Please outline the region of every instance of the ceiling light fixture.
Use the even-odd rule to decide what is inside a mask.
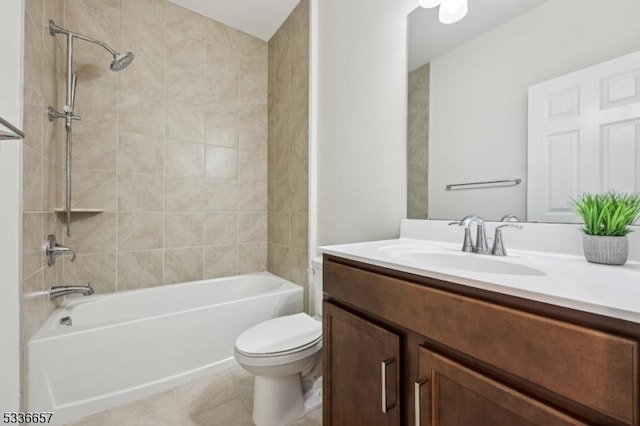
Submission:
[[[439,7],[439,21],[444,24],[451,24],[459,21],[465,17],[468,12],[468,0],[418,0],[419,5],[424,8],[430,8]]]

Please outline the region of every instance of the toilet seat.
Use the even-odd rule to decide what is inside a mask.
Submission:
[[[319,350],[322,346],[322,327],[321,323],[304,313],[270,319],[248,329],[237,338],[235,346],[236,355],[252,364],[257,362],[262,365],[271,363],[266,359],[278,358],[281,363],[286,360],[291,361],[303,358]]]

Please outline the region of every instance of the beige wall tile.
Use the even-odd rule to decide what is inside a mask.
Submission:
[[[205,182],[205,210],[209,212],[234,212],[238,211],[238,182],[233,180],[221,180],[207,179]]]
[[[24,40],[25,46],[30,47],[24,50],[24,75],[25,85],[32,88],[38,92],[42,91],[41,74],[43,59],[43,44],[44,30],[42,26],[37,23],[33,22],[29,16],[25,16]]]
[[[207,279],[214,278],[237,275],[239,271],[238,260],[238,245],[225,245],[227,246],[205,247],[204,252],[204,277]]]
[[[164,138],[157,136],[151,136],[140,134],[124,132],[120,132],[118,150],[118,162],[119,172],[128,172],[151,173],[160,174],[164,173]]]
[[[70,258],[64,258],[64,274],[66,285],[85,285],[90,282],[96,293],[100,294],[114,292],[116,289],[116,257],[115,253],[102,253],[100,254],[92,254],[78,255],[75,261],[71,263]]]
[[[57,235],[58,239],[66,245],[74,248],[78,254],[116,252],[116,213],[88,214],[74,214],[72,217],[72,236],[61,235]]]
[[[206,146],[206,176],[209,178],[232,179],[238,179],[238,172],[239,156],[238,149],[214,146]]]
[[[191,107],[204,108],[206,105],[206,97],[202,94],[206,93],[207,88],[205,79],[201,74],[176,66],[170,64],[167,68],[166,96],[168,101],[172,104],[186,105]]]
[[[238,213],[215,213],[213,214],[206,214],[204,221],[204,244],[210,246],[215,246],[233,244],[238,244]]]
[[[42,268],[44,264],[43,247],[44,243],[43,234],[43,220],[44,215],[40,213],[23,213],[22,250],[22,260],[23,276],[28,276],[36,272]]]
[[[38,153],[42,150],[43,138],[43,126],[45,118],[44,112],[44,103],[39,93],[28,87],[25,87],[23,117],[23,129],[29,129],[28,135],[25,131],[24,143]]]
[[[263,272],[267,270],[267,242],[262,243],[246,244],[239,244],[239,272],[242,274],[248,273]]]
[[[207,38],[208,21],[205,17],[185,8],[169,2],[167,5],[167,26],[172,29],[178,30],[185,35],[196,39],[203,40]]]
[[[82,120],[76,127],[92,127],[102,129],[106,131],[117,128],[118,122],[118,101],[117,76],[109,70],[109,58],[101,57],[102,62],[88,62],[84,65],[77,64],[77,71],[76,110],[80,113]],[[99,82],[99,76],[103,73],[108,73],[114,74],[114,76],[108,75],[109,79],[105,78],[104,82]],[[76,44],[80,47],[85,45]]]
[[[243,63],[239,72],[240,80],[240,90],[246,92],[261,93],[264,97],[267,93],[268,87],[268,80],[267,63],[266,58],[259,56],[252,57]]]
[[[289,179],[282,180],[273,182],[274,188],[274,202],[272,211],[279,212],[283,212],[288,213],[292,211],[292,192],[290,187],[291,183]]]
[[[267,213],[240,213],[238,219],[238,239],[239,243],[259,243],[267,241]]]
[[[197,247],[195,248],[171,249],[165,250],[164,271],[164,284],[180,283],[203,279],[203,247]]]
[[[239,186],[238,205],[238,212],[265,212],[267,209],[267,186],[266,182],[240,182]]]
[[[154,22],[155,23],[164,26],[166,22],[166,9],[167,1],[163,0],[137,0],[133,1],[125,1],[121,2],[121,10],[124,15],[129,15],[136,18]]]
[[[308,213],[293,213],[291,216],[291,247],[297,249],[304,250],[308,250]]]
[[[205,150],[204,144],[200,143],[185,142],[177,140],[169,139],[166,142],[166,152],[165,156],[166,166],[166,175],[189,176],[197,177],[204,176]]]
[[[165,108],[163,104],[145,97],[143,93],[131,90],[120,90],[119,119],[119,127],[120,131],[145,134],[147,135],[164,136],[165,128]]]
[[[163,274],[164,250],[146,250],[142,251],[118,252],[118,270],[117,291],[123,291],[132,290],[150,287],[163,284]]]
[[[212,87],[222,88],[227,87],[239,87],[241,68],[241,64],[242,56],[236,51],[222,48],[212,45],[207,45],[206,56],[207,64],[206,62],[207,84]]]
[[[200,178],[189,178],[166,176],[165,208],[167,212],[200,212],[204,210],[204,179]]]
[[[239,107],[239,89],[237,85],[232,85],[223,87],[211,86],[207,86],[206,101],[206,107],[209,111],[222,114],[237,114]]]
[[[309,266],[308,265],[308,252],[304,250],[291,249],[290,253],[291,269],[288,278],[291,281],[304,287],[307,292],[308,290],[308,274],[307,270]],[[305,297],[305,304],[307,300],[308,302],[308,297]]]
[[[116,194],[117,188],[117,176],[115,172],[102,171],[86,169],[74,169],[72,175],[73,188],[72,197],[72,204],[73,208],[82,208],[105,209],[111,211],[116,210],[117,206]]]
[[[169,138],[185,141],[204,143],[205,127],[205,114],[204,110],[185,106],[168,106],[166,116],[166,136]]]
[[[39,152],[35,151],[28,146],[24,146],[23,153],[23,207],[24,211],[41,211],[43,206],[42,199],[42,158]]]
[[[267,120],[267,104],[266,93],[248,91],[240,90],[239,97],[239,104],[238,113],[241,118],[248,120]]]
[[[270,242],[268,245],[268,271],[285,279],[291,269],[290,248],[282,245],[274,244]]]
[[[203,246],[203,237],[204,213],[165,213],[165,248],[179,248],[199,246]]]
[[[139,211],[152,212],[164,210],[164,175],[133,174],[123,173],[119,175],[118,184],[118,207],[119,211]]]
[[[290,247],[291,224],[290,219],[291,215],[288,213],[274,212],[269,214],[269,219],[272,223],[272,225],[269,229],[269,242]]]
[[[195,75],[201,76],[202,82],[206,81],[203,77],[206,70],[206,43],[202,40],[191,37],[187,34],[181,31],[177,31],[170,27],[167,33],[167,67],[173,69],[177,69],[191,72]]]
[[[165,93],[165,69],[166,47],[166,31],[164,26],[132,16],[123,14],[120,32],[122,51],[132,51],[136,54],[134,62],[129,65],[124,72],[119,72],[120,86],[124,91],[132,90],[141,93],[144,97],[163,101]]]
[[[258,149],[248,150],[241,149],[239,152],[239,179],[243,180],[258,181],[267,181],[267,149],[256,150]]]
[[[250,150],[253,149],[266,149],[268,145],[268,131],[267,122],[264,120],[257,121],[247,120],[242,120],[240,126],[239,137],[240,149]]]
[[[137,250],[155,249],[163,247],[163,222],[164,213],[119,213],[118,218],[118,250],[122,251]]]
[[[100,128],[83,125],[77,125],[73,130],[74,134],[73,141],[73,168],[95,169],[112,171],[116,171],[117,159],[117,131],[116,127],[110,128]]]
[[[222,114],[209,113],[206,117],[206,133],[205,138],[207,144],[235,148],[239,146],[240,125],[237,119],[233,116]]]

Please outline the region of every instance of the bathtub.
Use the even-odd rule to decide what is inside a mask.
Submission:
[[[29,411],[54,412],[52,424],[61,425],[104,410],[151,395],[229,367],[234,364],[233,350],[236,337],[249,327],[263,320],[302,311],[302,287],[268,273],[260,273],[151,288],[147,289],[72,299],[55,311],[29,343]],[[60,324],[64,317],[71,317],[72,326]]]

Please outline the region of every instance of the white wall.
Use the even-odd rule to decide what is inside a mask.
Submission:
[[[311,123],[312,139],[311,150],[318,163],[311,165],[312,194],[311,251],[315,250],[314,240],[320,245],[397,237],[401,218],[406,217],[407,40],[407,14],[417,6],[417,0],[315,0],[312,5],[312,111]]]
[[[20,300],[19,289],[20,285],[21,243],[21,141],[0,141],[0,219],[0,233],[2,240],[0,248],[0,412],[19,411],[20,391]],[[3,0],[0,4],[0,56],[2,63],[0,70],[0,115],[21,129],[22,123],[22,73],[24,6],[23,0]]]
[[[527,87],[534,84],[640,49],[640,2],[636,0],[612,0],[605,3],[595,0],[551,0],[541,6],[453,51],[432,61],[431,70],[429,205],[430,217],[440,219],[460,218],[472,212],[488,219],[497,219],[508,213],[526,217],[526,183],[517,187],[449,192],[444,191],[445,184],[520,177],[527,180]]]

